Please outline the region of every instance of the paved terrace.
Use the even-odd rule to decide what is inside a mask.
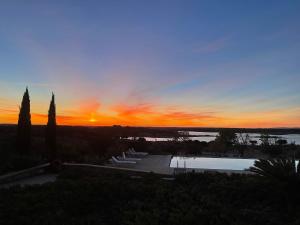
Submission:
[[[174,168],[170,168],[170,164],[172,155],[149,155],[142,158],[135,164],[117,164],[97,165],[93,164],[71,163],[64,163],[64,166],[68,166],[96,168],[114,169],[119,170],[128,171],[143,172],[147,173],[151,172],[164,175],[172,175],[177,173],[188,172],[209,172],[214,173],[218,172],[222,173],[226,173],[229,175],[234,173],[245,174],[253,174],[249,171],[233,170],[207,169],[192,169]],[[0,188],[8,188],[12,186],[19,185],[23,186],[27,185],[42,184],[55,181],[57,177],[57,174],[40,174],[34,176],[33,172],[42,168],[50,164],[45,164],[36,167],[25,170],[12,173],[5,175],[0,176],[0,181],[12,177],[17,177],[23,174],[31,173],[32,177],[24,177],[19,179],[15,181],[6,181],[8,183],[0,184]]]
[[[202,172],[217,173],[215,172],[221,173],[225,173],[229,175],[234,174],[253,174],[252,172],[243,170],[235,170],[217,169],[213,169],[199,168],[195,169],[187,168],[170,168],[170,164],[172,157],[172,155],[148,155],[140,160],[135,164],[112,164],[106,165],[112,168],[117,168],[121,170],[125,170],[127,169],[139,171],[144,172],[151,172],[159,174],[167,175],[171,175],[179,173],[191,172],[204,173]]]
[[[147,171],[155,173],[167,175],[171,175],[174,173],[174,169],[170,167],[170,163],[172,156],[173,155],[149,155],[147,156],[142,158],[135,164],[110,164],[111,167],[125,168],[129,168],[134,170]]]

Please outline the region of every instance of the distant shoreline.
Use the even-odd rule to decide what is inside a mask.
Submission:
[[[109,128],[122,129],[145,130],[146,131],[148,130],[153,132],[154,130],[160,131],[164,130],[165,131],[184,131],[205,132],[218,132],[222,129],[229,129],[233,130],[237,133],[266,133],[272,135],[298,134],[300,134],[300,128],[225,128],[219,127],[221,128],[193,127],[156,127],[134,126],[121,126],[117,125],[109,126],[96,126],[74,125],[58,125],[58,127],[72,128],[76,129],[77,128],[84,128],[105,129]],[[16,127],[16,124],[0,124],[0,127]],[[46,125],[31,125],[34,127],[43,127]]]

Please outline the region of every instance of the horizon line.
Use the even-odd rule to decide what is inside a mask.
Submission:
[[[113,126],[118,127],[118,126],[123,127],[142,128],[181,128],[204,129],[300,129],[300,127],[211,127],[191,126],[143,126],[121,125],[117,124],[111,125],[79,125],[61,124],[57,124],[57,126],[76,127],[115,127]],[[17,123],[0,123],[0,126],[17,126]],[[46,126],[46,124],[32,124],[32,126]]]

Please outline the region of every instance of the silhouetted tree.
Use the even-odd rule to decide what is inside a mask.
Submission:
[[[237,136],[235,132],[233,131],[235,130],[229,129],[221,129],[219,132],[219,134],[216,139],[216,142],[220,142],[224,144],[228,147],[229,147],[236,143],[237,141]]]
[[[49,155],[51,160],[55,159],[56,157],[56,113],[55,98],[53,93],[52,92],[52,97],[49,108],[48,115],[48,121],[46,129],[46,143]]]
[[[249,141],[253,147],[254,146],[258,143],[257,142],[256,140],[251,140]]]
[[[287,140],[283,139],[280,139],[276,141],[276,144],[282,146],[287,144]]]
[[[18,121],[17,136],[17,147],[19,152],[23,154],[24,153],[28,153],[30,149],[31,139],[31,124],[30,105],[30,101],[28,89],[27,87],[26,90],[23,96],[23,97],[20,109]]]
[[[250,137],[248,133],[245,133],[241,132],[237,134],[237,140],[238,144],[246,146],[250,143]]]
[[[260,137],[261,145],[264,146],[269,146],[271,144],[270,139],[270,135],[266,133],[262,133]]]

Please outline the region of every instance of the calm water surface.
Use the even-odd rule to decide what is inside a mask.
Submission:
[[[208,142],[213,141],[215,140],[218,134],[218,132],[202,132],[188,131],[189,135],[196,136],[198,137],[190,137],[191,140],[195,140]],[[300,145],[300,134],[289,134],[285,135],[270,135],[270,142],[274,142],[277,139],[282,139],[287,140],[288,143],[294,143],[298,145]],[[260,139],[261,133],[241,133],[244,138],[247,134],[249,136],[250,140],[257,141],[258,145],[259,144],[261,143]],[[238,134],[237,135],[238,139],[240,135],[240,134]]]
[[[194,137],[189,137],[190,140],[195,140],[207,142],[213,141],[217,138],[218,132],[202,132],[188,131],[189,135],[196,136]],[[287,140],[288,143],[293,143],[293,142],[298,145],[300,145],[300,134],[288,134],[286,135],[270,135],[271,139],[270,138],[270,142],[274,142],[276,139],[283,139]],[[252,140],[257,141],[257,145],[261,143],[260,138],[261,134],[259,133],[242,133],[243,138],[244,137],[248,134],[248,135],[251,141]],[[166,138],[156,137],[158,138],[150,137],[143,137],[148,141],[170,141],[174,139],[172,138]],[[129,137],[128,139],[133,139],[133,137]],[[239,139],[239,133],[237,136],[238,136]]]
[[[170,166],[172,168],[180,168],[201,169],[209,169],[230,170],[243,170],[248,169],[252,166],[253,166],[256,159],[245,159],[223,158],[219,158],[197,157],[181,157],[175,156],[171,159]],[[298,165],[299,161],[296,161],[296,166]]]
[[[249,169],[249,167],[253,166],[255,159],[243,159],[221,158],[213,158],[193,157],[173,157],[171,161],[170,166],[172,168],[181,168],[202,169],[210,169],[231,170],[242,170]]]

